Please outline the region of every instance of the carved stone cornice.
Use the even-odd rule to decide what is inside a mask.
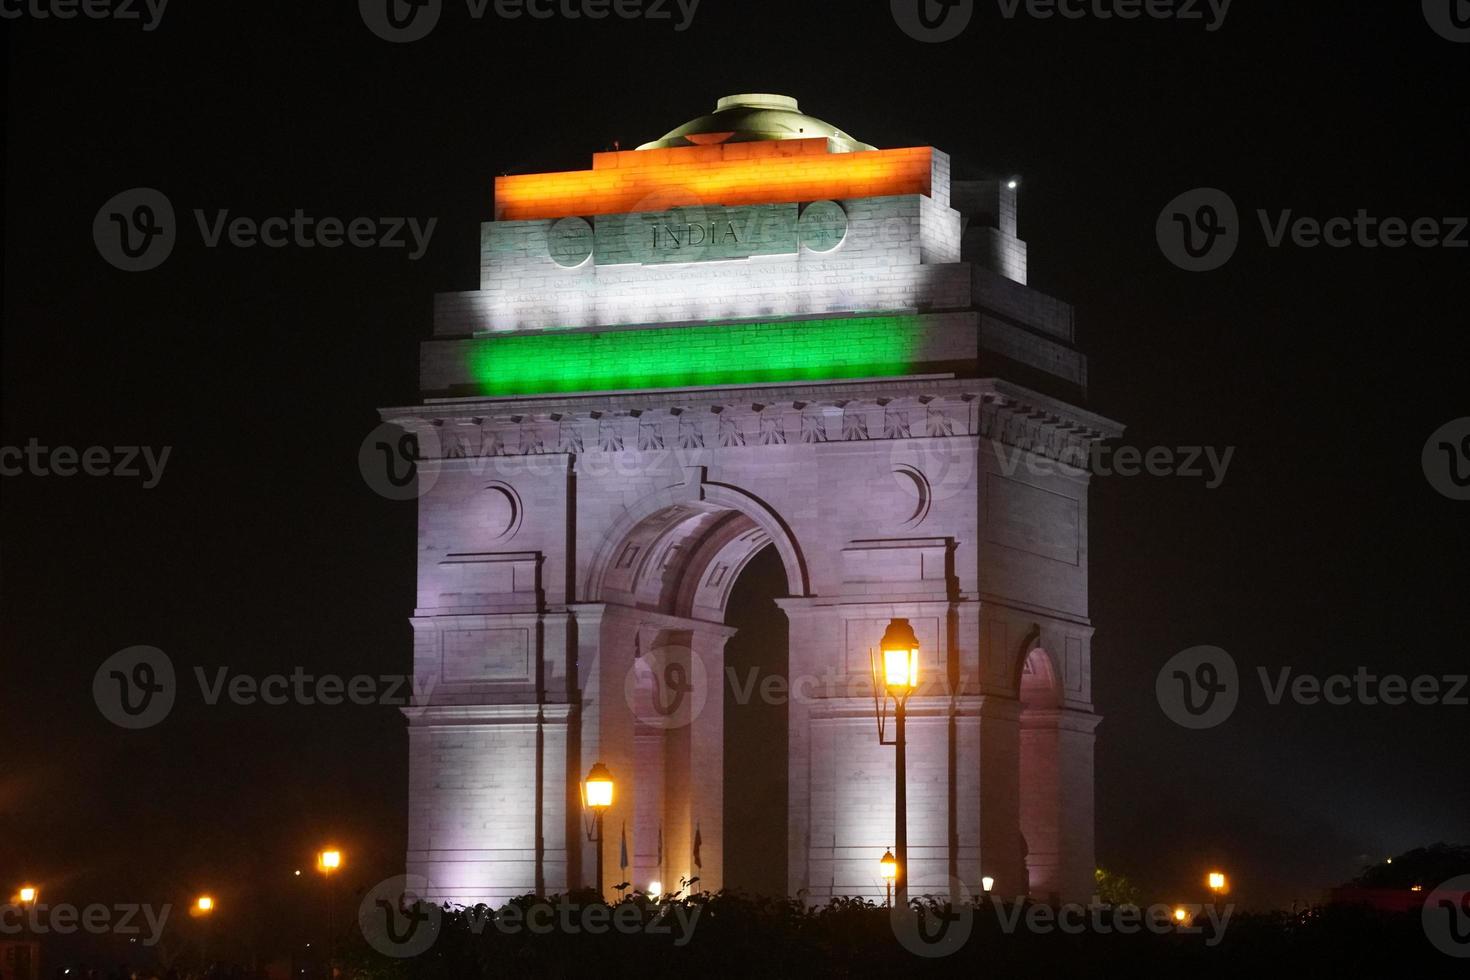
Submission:
[[[749,446],[978,437],[1083,467],[1096,443],[1122,435],[1121,423],[998,379],[910,377],[865,382],[693,389],[508,399],[454,399],[380,410],[381,418],[418,434],[425,458],[455,458],[684,449],[713,450]]]

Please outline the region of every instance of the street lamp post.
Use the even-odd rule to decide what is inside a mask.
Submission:
[[[209,920],[215,909],[215,900],[207,894],[198,897],[195,902],[193,910],[193,915],[201,920],[200,927],[200,946],[201,968],[207,973],[209,969],[209,946],[210,934]]]
[[[886,888],[885,907],[892,907],[892,886],[897,873],[897,863],[894,855],[891,850],[886,849],[880,860],[880,876],[884,879]]]
[[[909,870],[907,856],[906,812],[906,748],[905,725],[906,701],[918,684],[919,643],[911,625],[905,617],[891,620],[880,643],[881,666],[874,658],[871,663],[873,673],[875,707],[881,744],[893,744],[895,748],[895,847],[896,851],[895,886],[898,905],[907,907]],[[885,736],[885,706],[890,697],[894,703],[894,739],[890,743]]]
[[[587,826],[588,841],[596,843],[596,888],[599,899],[603,899],[603,818],[605,812],[613,803],[614,784],[610,772],[603,763],[597,762],[591,768],[582,787],[584,807],[591,810],[593,815]]]
[[[328,968],[329,976],[335,975],[336,934],[335,921],[336,890],[333,886],[333,879],[337,872],[341,870],[344,860],[341,850],[335,847],[328,847],[320,851],[317,856],[317,869],[326,879],[327,888]]]

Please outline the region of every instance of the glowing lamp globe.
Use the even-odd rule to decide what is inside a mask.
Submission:
[[[907,695],[918,685],[919,673],[919,643],[908,619],[893,619],[886,629],[880,645],[883,661],[884,683],[889,693],[897,697]]]
[[[897,862],[895,857],[890,850],[886,850],[880,859],[880,875],[884,880],[891,881],[895,880],[897,876]]]
[[[595,810],[608,808],[613,804],[614,788],[613,780],[609,770],[599,761],[591,768],[584,784],[585,802],[588,807]]]

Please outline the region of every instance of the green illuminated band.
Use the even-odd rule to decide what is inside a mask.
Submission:
[[[647,389],[896,376],[910,373],[921,345],[920,318],[912,314],[832,319],[729,324],[595,332],[548,332],[508,334],[477,339],[469,343],[468,362],[480,394],[491,397],[634,389]]]

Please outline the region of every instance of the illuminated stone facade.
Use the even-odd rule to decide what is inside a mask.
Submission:
[[[1086,471],[1069,466],[1120,427],[1083,409],[1087,377],[1069,306],[1025,287],[1026,249],[1015,233],[1017,189],[1007,179],[955,179],[947,155],[931,147],[874,151],[773,96],[741,97],[646,149],[596,155],[593,170],[498,179],[496,218],[483,229],[481,289],[441,296],[422,361],[423,404],[382,413],[419,436],[432,484],[420,499],[415,671],[428,690],[410,712],[409,871],[429,878],[436,897],[469,904],[590,884],[594,851],[583,832],[578,779],[600,760],[617,779],[603,880],[723,887],[726,602],[744,566],[763,549],[774,548],[785,571],[789,648],[786,891],[817,903],[832,895],[882,896],[876,858],[893,843],[893,748],[878,745],[867,653],[892,617],[908,617],[920,637],[926,686],[910,701],[908,827],[912,890],[945,891],[951,878],[977,894],[986,875],[1000,894],[1085,901],[1093,883],[1093,797]],[[630,867],[618,866],[625,833]]]

